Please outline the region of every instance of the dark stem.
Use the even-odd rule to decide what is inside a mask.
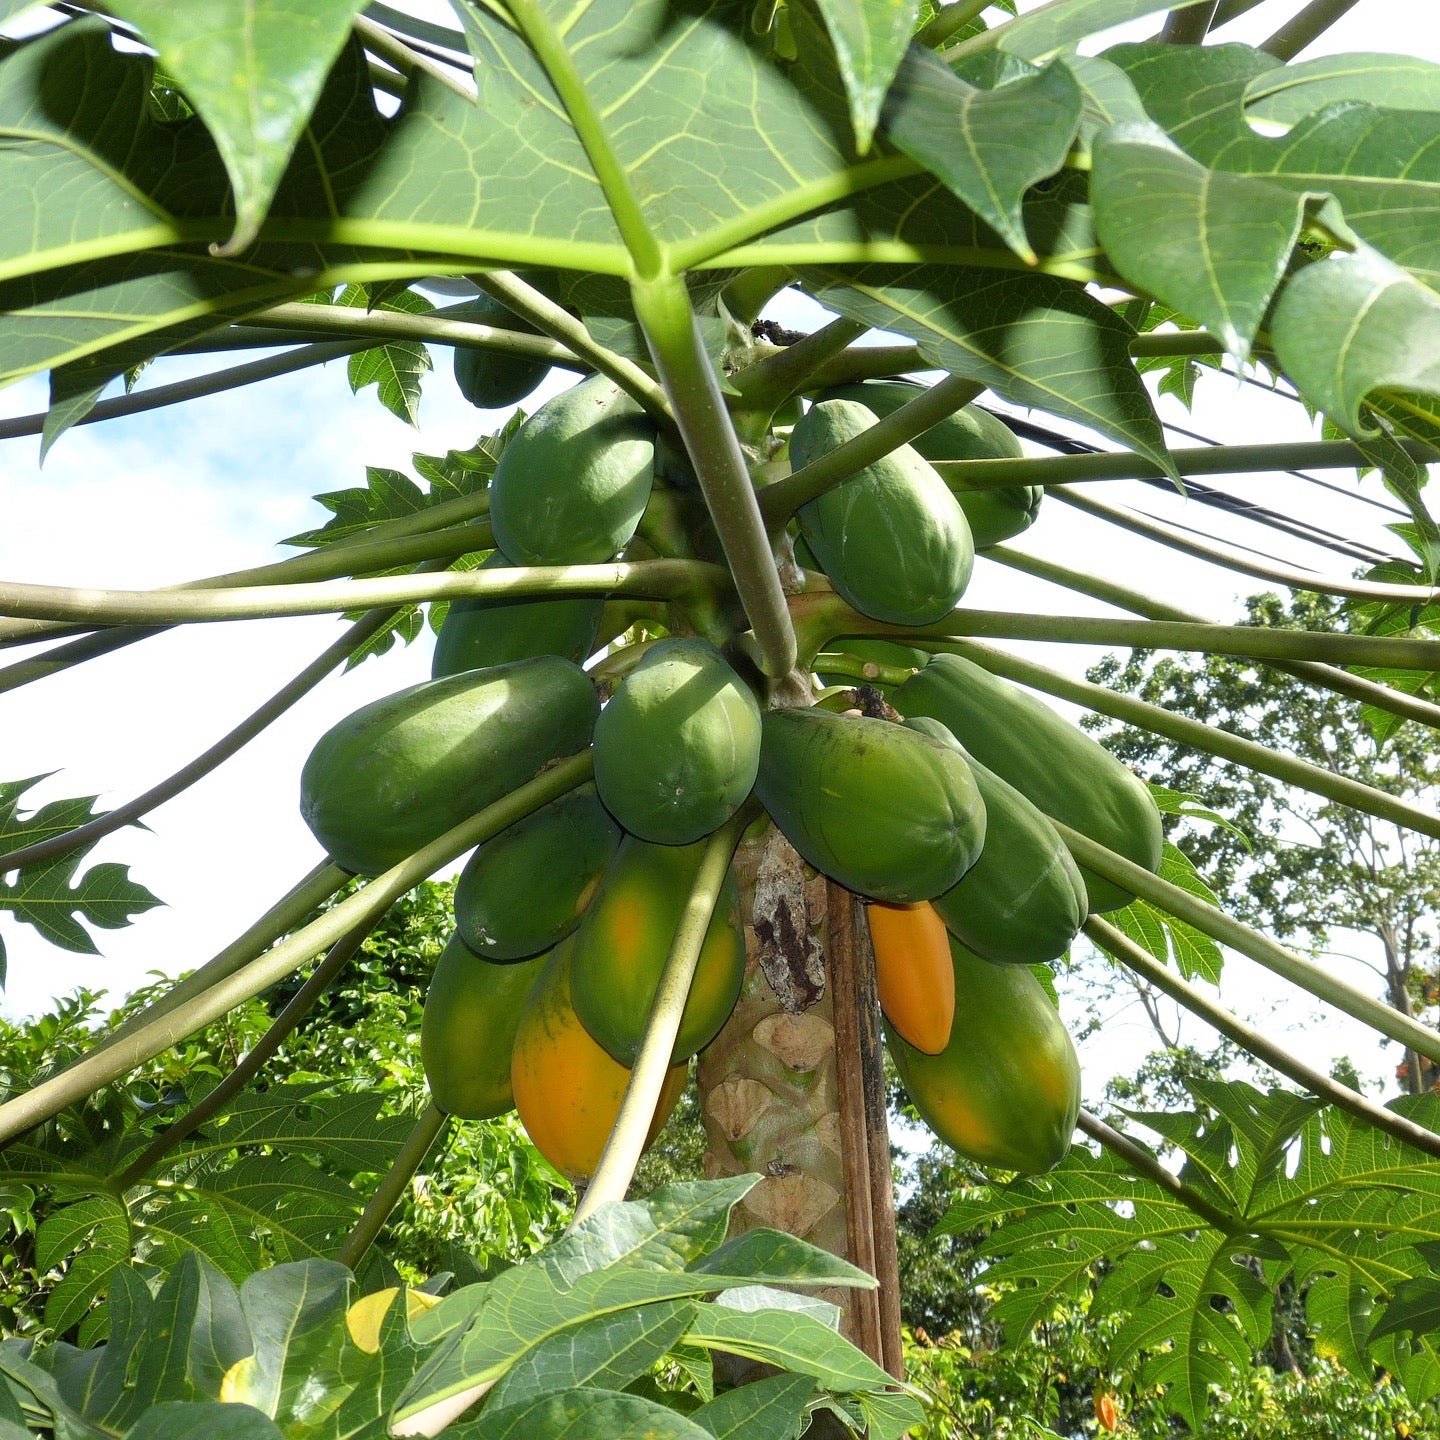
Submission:
[[[362,341],[341,341],[306,345],[281,355],[268,357],[204,375],[97,402],[75,425],[85,425],[145,412],[260,382],[350,355],[367,347]],[[0,420],[0,440],[42,434],[47,416],[47,412]]]
[[[1313,0],[1294,17],[1257,47],[1283,61],[1289,61],[1331,27],[1355,6],[1358,0]]]
[[[1159,37],[1160,42],[1181,45],[1199,45],[1203,43],[1214,19],[1219,0],[1205,0],[1203,3],[1172,11],[1169,15]]]

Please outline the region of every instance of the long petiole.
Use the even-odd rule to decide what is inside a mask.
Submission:
[[[392,1164],[336,1256],[337,1261],[354,1271],[377,1237],[419,1167],[448,1126],[449,1118],[431,1102],[419,1116]]]
[[[1117,928],[1093,914],[1084,925],[1085,934],[1101,949],[1271,1068],[1306,1088],[1314,1095],[1436,1158],[1440,1158],[1440,1136],[1391,1110],[1375,1104],[1357,1092],[1309,1066],[1259,1031],[1210,999],[1167,968]]]

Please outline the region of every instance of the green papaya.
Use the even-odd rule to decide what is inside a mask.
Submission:
[[[524,1007],[547,958],[544,954],[522,964],[494,964],[473,954],[456,934],[451,937],[437,961],[426,996],[421,1023],[421,1060],[434,1103],[444,1113],[466,1119],[490,1119],[512,1109],[511,1051]]]
[[[540,656],[418,684],[359,708],[325,733],[312,749],[301,774],[301,814],[317,839],[339,866],[358,874],[377,875],[532,778],[551,760],[587,747],[599,709],[595,687],[582,669],[559,657]]]
[[[953,413],[909,443],[930,463],[968,460],[1022,458],[1024,452],[1018,439],[1001,420],[979,407],[969,406]],[[981,550],[1022,533],[1035,521],[1044,492],[1040,485],[965,490],[953,472],[942,475],[969,521],[975,547]],[[901,381],[869,381],[835,387],[822,393],[820,400],[841,399],[862,404],[882,420],[923,392],[921,386]]]
[[[504,600],[476,596],[451,603],[438,633],[432,663],[432,679],[543,654],[557,655],[576,663],[583,663],[594,651],[605,602],[603,597]],[[497,549],[478,568],[488,571],[507,568],[513,564]]]
[[[950,943],[955,979],[955,1014],[948,1045],[938,1055],[928,1055],[910,1045],[885,1024],[887,1046],[912,1102],[933,1133],[960,1155],[982,1165],[1038,1174],[1057,1166],[1069,1149],[1080,1107],[1080,1068],[1073,1044],[1044,988],[1026,966],[994,965],[973,954],[952,938]]]
[[[584,785],[532,813],[478,847],[455,883],[454,907],[457,930],[467,946],[487,961],[512,961],[550,949],[578,926],[621,840],[621,831],[599,800],[593,785]]]
[[[874,619],[898,625],[921,625],[940,620],[955,607],[969,582],[974,560],[973,542],[963,510],[933,468],[912,448],[904,445],[800,508],[797,515],[804,538],[837,592],[855,609]],[[874,413],[852,401],[836,400],[813,405],[793,428],[790,444],[791,465],[797,470],[875,425]]]
[[[600,890],[571,942],[571,1001],[590,1035],[621,1065],[633,1066],[666,960],[708,846],[704,840],[687,846],[654,845],[627,835],[606,872]],[[672,1056],[673,1063],[694,1054],[715,1037],[736,1004],[744,977],[745,953],[738,885],[729,873],[708,926]]]
[[[929,660],[929,653],[888,640],[872,637],[850,636],[837,638],[826,646],[826,650],[846,653],[864,661],[898,670],[917,670]],[[835,686],[869,684],[887,692],[893,687],[890,683],[879,678],[865,678],[820,671],[818,677],[824,686]]]
[[[454,376],[461,393],[473,406],[483,409],[501,409],[516,403],[532,393],[544,379],[551,368],[548,361],[529,359],[488,349],[456,347],[454,351]],[[540,333],[532,324],[489,295],[482,293],[466,305],[464,313],[454,317],[495,328],[532,334]]]
[[[594,375],[546,402],[524,423],[505,448],[491,482],[491,518],[498,547],[520,565],[594,564],[616,556],[634,534],[651,492],[655,462],[655,430],[638,405],[608,379]]]
[[[957,655],[940,654],[892,693],[892,704],[905,716],[929,716],[946,726],[967,752],[1017,789],[1045,815],[1058,820],[1153,872],[1159,869],[1163,840],[1160,816],[1146,786],[1112,754],[1036,698]],[[1082,868],[1091,911],[1101,912],[1127,906],[1134,896]]]
[[[996,963],[1033,964],[1048,962],[1063,954],[1085,921],[1088,907],[1085,885],[1078,868],[1053,825],[1028,799],[994,772],[967,754],[967,759],[986,807],[986,845],[975,865],[950,889],[931,902],[953,936],[983,958]],[[926,716],[904,722],[925,734],[960,747],[943,725]]]
[[[601,799],[625,830],[652,843],[684,846],[713,832],[732,816],[752,790],[759,761],[761,723],[759,706],[752,692],[713,645],[695,637],[674,637],[657,641],[621,682],[601,714],[595,730],[595,782]]]
[[[966,761],[952,748],[894,722],[817,710],[784,709],[767,712],[762,721],[762,748],[755,792],[786,838],[810,864],[849,889],[873,899],[903,904],[929,899],[951,888],[979,857],[986,835],[984,804]]]

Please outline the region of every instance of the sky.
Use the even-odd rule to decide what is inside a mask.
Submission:
[[[237,392],[68,432],[40,468],[35,438],[0,443],[0,574],[11,580],[138,589],[280,559],[275,539],[324,522],[314,493],[363,485],[365,465],[409,469],[411,454],[467,447],[504,418],[471,409],[454,388],[447,351],[436,350],[437,369],[425,382],[418,432],[383,411],[371,390],[351,397],[342,360]],[[132,828],[99,844],[88,861],[119,860],[167,903],[125,930],[95,932],[103,957],[70,956],[0,913],[10,971],[0,1011],[31,1014],[81,985],[121,994],[155,971],[177,973],[207,960],[322,858],[297,809],[299,768],[317,736],[360,705],[429,676],[429,635],[414,645],[327,681],[224,767]],[[218,738],[336,637],[340,621],[322,618],[188,626],[0,697],[0,780],[57,772],[30,791],[26,803],[96,793],[105,809],[147,788]],[[1217,619],[1233,619],[1243,596],[1263,586],[1127,536],[1051,501],[1021,548],[1080,568],[1104,571]],[[1258,1019],[1322,1069],[1336,1051],[1348,1050],[1368,1077],[1387,1074],[1399,1056],[1379,1051],[1363,1027],[1318,1017],[1318,1007],[1237,957],[1228,967],[1220,999]],[[1166,402],[1165,417],[1202,434],[1237,440],[1307,439],[1314,433],[1301,408],[1231,379],[1208,385],[1192,417]],[[1440,61],[1440,21],[1412,5],[1364,0],[1312,53],[1389,48]],[[1176,519],[1332,575],[1347,568],[1335,557],[1139,484],[1101,486],[1102,497]],[[1225,479],[1224,486],[1391,550],[1381,511],[1278,475]],[[1104,614],[1107,608],[983,562],[965,603],[1045,613]],[[1154,1037],[1133,1006],[1109,1013],[1104,1033],[1082,1047],[1088,1104],[1096,1103],[1107,1075],[1136,1064]],[[1290,0],[1270,0],[1219,38],[1260,39],[1297,8]],[[33,378],[0,393],[0,416],[44,409],[45,381]],[[1078,647],[1015,647],[1078,675],[1104,652]],[[809,328],[820,316],[810,302],[787,298],[775,317]],[[157,384],[206,368],[201,361],[176,360],[154,367]],[[532,404],[568,382],[556,371]],[[1354,490],[1353,475],[1329,471],[1323,478]],[[1352,967],[1340,973],[1368,989],[1372,977]],[[1206,1046],[1205,1033],[1190,1023],[1185,1037]],[[1154,28],[1143,23],[1122,38],[1141,38]],[[1369,480],[1363,493],[1382,498],[1378,481]]]

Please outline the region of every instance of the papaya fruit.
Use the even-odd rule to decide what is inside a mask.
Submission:
[[[1084,881],[1068,849],[1049,820],[1015,788],[965,752],[946,728],[929,717],[917,717],[904,723],[955,746],[965,754],[986,806],[987,825],[985,847],[978,861],[955,886],[932,901],[945,926],[966,946],[992,963],[1045,964],[1064,953],[1084,922],[1089,907]]]
[[[620,846],[570,946],[572,1004],[588,1032],[619,1064],[634,1063],[664,966],[707,847],[705,840],[687,846],[655,845],[627,835]],[[696,1053],[713,1039],[733,1010],[744,978],[745,952],[738,887],[733,876],[728,874],[705,935],[672,1056],[676,1062]]]
[[[1027,1173],[1042,1173],[1060,1163],[1069,1148],[1080,1106],[1080,1069],[1074,1047],[1048,995],[1027,967],[988,963],[952,939],[950,945],[955,987],[955,1013],[949,1041],[938,1055],[927,1055],[905,1041],[888,1022],[885,1028],[889,1051],[913,1104],[932,1133],[962,1156],[979,1164]]]
[[[877,637],[850,636],[837,638],[826,646],[827,650],[847,653],[865,661],[872,661],[879,665],[899,670],[915,670],[923,666],[930,658],[928,652]],[[820,671],[816,673],[824,686],[870,684],[887,693],[893,688],[891,684],[878,678],[860,680],[856,677]]]
[[[454,376],[461,393],[473,406],[483,409],[500,409],[516,403],[532,393],[549,372],[550,363],[479,348],[456,347],[454,351]],[[464,313],[454,317],[495,328],[534,334],[540,333],[532,324],[489,295],[483,293],[466,305]]]
[[[761,723],[759,706],[752,692],[713,645],[696,637],[673,637],[657,641],[623,679],[601,713],[595,730],[595,782],[601,799],[626,831],[656,844],[685,846],[715,831],[733,815],[752,790],[759,761]]]
[[[542,955],[524,963],[501,965],[476,956],[454,933],[437,960],[426,996],[421,1023],[421,1060],[434,1103],[447,1114],[466,1119],[488,1119],[505,1113],[514,1107],[511,1085],[511,1051],[522,1012],[545,961]]]
[[[584,785],[532,813],[479,846],[458,877],[453,897],[457,933],[473,952],[490,962],[512,961],[550,949],[577,927],[621,841],[621,831],[599,800],[593,785]]]
[[[904,716],[931,716],[947,728],[969,754],[1017,789],[1042,812],[1154,872],[1159,869],[1163,841],[1160,815],[1145,785],[1113,755],[1042,702],[962,657],[941,653],[895,691],[891,702]],[[1134,899],[1127,891],[1081,868],[1091,911],[1101,912],[1123,907]]]
[[[544,654],[556,655],[575,663],[583,663],[594,652],[605,601],[599,596],[511,600],[474,597],[451,602],[438,634],[432,660],[432,679]],[[497,549],[480,564],[480,570],[491,571],[511,567],[511,562]]]
[[[811,709],[772,710],[763,716],[761,757],[756,787],[759,798],[789,842],[812,866],[861,895],[896,904],[930,899],[953,886],[980,856],[985,837],[985,807],[967,763],[952,747],[893,722]]]
[[[570,994],[570,939],[550,951],[523,1008],[511,1053],[511,1085],[516,1108],[529,1137],[546,1160],[575,1184],[592,1176],[616,1118],[631,1074],[592,1038],[575,1013]],[[686,1065],[675,1065],[668,1072],[647,1139],[651,1142],[680,1098],[687,1075]]]
[[[1024,452],[1016,435],[999,419],[979,407],[967,406],[953,413],[911,441],[911,446],[929,462],[1022,458]],[[968,520],[976,549],[983,549],[1020,534],[1035,521],[1044,492],[1042,486],[1019,486],[966,490],[953,472],[942,475]],[[862,404],[880,418],[885,418],[921,393],[922,387],[903,381],[867,381],[826,389],[820,400],[841,399]]]
[[[954,609],[969,582],[975,551],[966,516],[938,474],[913,448],[904,445],[800,508],[797,515],[803,536],[835,589],[853,608],[874,619],[901,625],[922,625],[937,621]],[[835,400],[813,405],[793,428],[790,443],[791,464],[797,470],[875,425],[874,413],[853,401]]]
[[[954,976],[945,925],[931,902],[896,906],[874,901],[866,909],[874,957],[878,997],[882,1012],[895,1031],[908,1043],[925,1054],[939,1054],[949,1041],[955,1009]]]
[[[491,519],[498,547],[520,565],[596,564],[617,555],[634,534],[651,492],[655,462],[655,430],[636,403],[608,379],[594,375],[546,402],[525,422],[504,449],[491,482]]]
[[[300,809],[306,824],[337,865],[358,874],[377,875],[535,776],[547,762],[588,746],[599,707],[595,686],[579,667],[558,657],[540,656],[418,684],[359,708],[320,737],[302,768]]]

